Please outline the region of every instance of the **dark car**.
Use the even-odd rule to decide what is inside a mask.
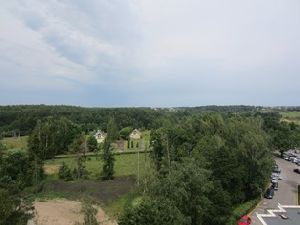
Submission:
[[[300,174],[300,169],[294,169],[293,171],[296,173]]]
[[[272,187],[276,192],[279,188],[279,187],[278,183],[272,183]]]
[[[280,174],[281,172],[282,171],[278,168],[274,168],[272,172],[275,173],[276,173]]]
[[[272,199],[274,195],[274,189],[272,188],[268,188],[266,192],[265,193],[264,197],[268,199]]]

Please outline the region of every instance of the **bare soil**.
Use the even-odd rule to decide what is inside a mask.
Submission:
[[[77,201],[61,200],[51,200],[43,202],[34,202],[35,210],[35,216],[34,220],[36,225],[74,225],[77,223],[82,224],[84,217],[81,211],[81,203]],[[98,211],[96,217],[99,223],[106,225],[117,225],[116,221],[111,220],[100,207],[97,207]]]

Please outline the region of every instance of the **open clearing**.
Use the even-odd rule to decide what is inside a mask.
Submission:
[[[282,112],[280,113],[282,116],[282,120],[285,121],[290,122],[294,122],[296,124],[300,125],[300,112]]]
[[[3,138],[0,142],[4,144],[8,150],[23,150],[25,151],[27,147],[28,136],[23,136],[19,137],[11,137]]]
[[[139,176],[137,175],[143,176],[150,168],[150,164],[149,153],[135,153],[131,154],[127,154],[115,155],[115,177],[124,176],[128,176],[132,175]],[[76,158],[58,158],[51,160],[45,161],[45,171],[47,175],[52,175],[57,176],[58,169],[60,165],[64,162],[73,170],[76,166]],[[100,179],[100,173],[102,169],[103,163],[100,159],[95,156],[88,156],[86,163],[86,168],[89,173],[89,179]]]
[[[82,224],[84,219],[84,217],[81,211],[81,203],[77,201],[71,201],[61,199],[63,200],[51,200],[43,202],[34,202],[35,210],[35,216],[34,220],[36,225],[73,225],[77,223]],[[117,223],[111,220],[100,207],[97,207],[98,211],[96,217],[99,223],[105,225],[116,225]]]

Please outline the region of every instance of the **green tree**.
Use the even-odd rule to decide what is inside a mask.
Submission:
[[[32,133],[29,137],[28,142],[28,150],[34,155],[43,160],[51,158],[58,154],[64,153],[68,150],[68,146],[72,143],[74,139],[79,133],[79,127],[70,121],[65,118],[58,118],[50,117],[42,121],[38,121]]]
[[[102,169],[101,176],[103,180],[111,180],[113,179],[114,171],[114,163],[115,159],[112,150],[111,143],[107,140],[105,140],[104,143],[103,148],[103,152],[102,157],[103,165]]]
[[[7,221],[9,218],[15,211],[18,205],[17,203],[9,193],[8,191],[4,189],[0,189],[0,224],[7,224]]]
[[[161,224],[168,225],[188,225],[188,222],[181,213],[172,202],[167,199],[162,198],[156,199],[149,198],[145,197],[140,203],[136,205],[131,208],[126,209],[123,215],[119,219],[118,224],[121,225],[163,225]]]
[[[118,139],[119,135],[118,127],[114,118],[112,117],[110,117],[107,126],[107,135],[106,139],[110,142],[112,142]]]
[[[74,168],[73,173],[74,178],[79,179],[83,178],[87,176],[87,171],[85,168],[86,154],[87,148],[86,139],[84,134],[82,134],[76,138],[71,145],[70,148],[72,152],[76,153],[76,160],[77,168]]]
[[[279,127],[273,133],[273,137],[272,142],[273,146],[275,149],[280,151],[282,157],[283,155],[283,153],[293,147],[292,132],[288,123],[284,122],[281,122]]]
[[[120,130],[120,137],[125,140],[129,140],[129,137],[131,133],[133,130],[133,128],[131,127],[126,127]]]
[[[87,144],[88,150],[92,152],[96,152],[98,148],[98,144],[96,138],[92,135],[90,135],[87,140]]]

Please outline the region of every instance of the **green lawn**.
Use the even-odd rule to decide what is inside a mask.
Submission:
[[[27,144],[28,136],[23,136],[19,137],[12,137],[4,138],[1,140],[0,141],[1,142],[8,148],[6,149],[13,150],[17,150],[15,149],[22,150],[26,150],[27,146]]]
[[[300,125],[300,112],[282,112],[280,113],[282,116],[282,120],[288,121],[289,122],[293,122],[299,125]]]
[[[115,176],[119,176],[138,175],[138,154],[139,156],[139,162],[140,176],[144,176],[147,171],[149,171],[150,167],[149,153],[135,153],[133,154],[129,154],[115,155]],[[97,179],[100,177],[100,173],[102,169],[103,164],[101,160],[94,156],[90,156],[86,162],[86,168],[89,173],[89,178],[93,179]],[[64,161],[72,170],[76,165],[76,158],[59,158],[45,161],[45,165],[61,165]],[[55,179],[58,176],[54,176]]]

